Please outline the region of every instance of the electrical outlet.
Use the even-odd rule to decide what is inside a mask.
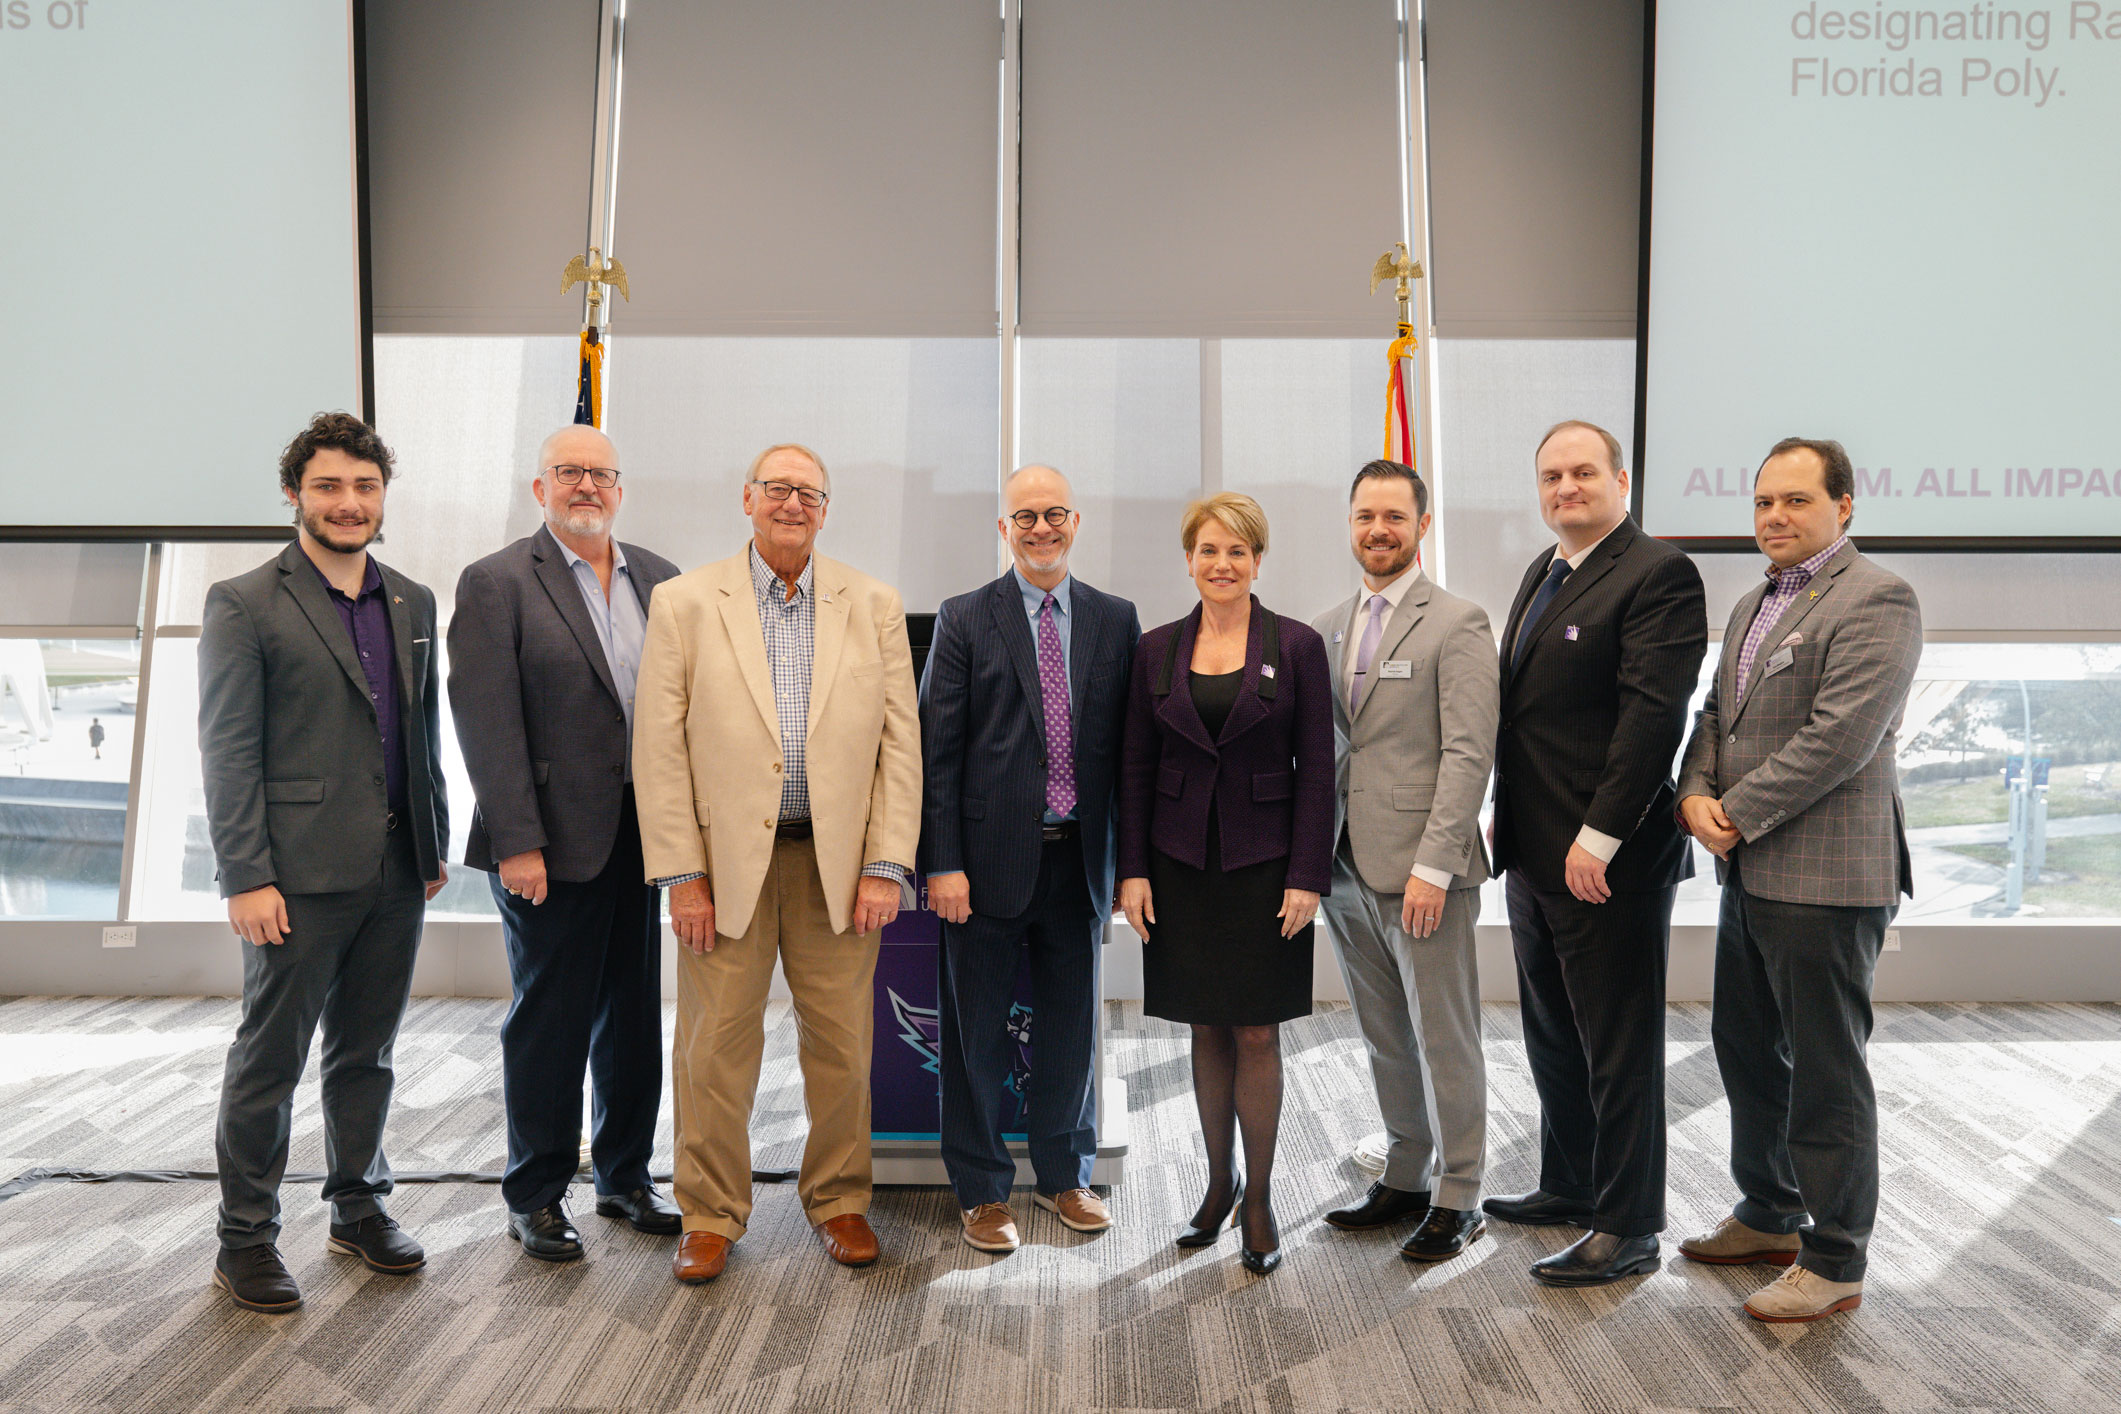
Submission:
[[[1883,949],[1889,952],[1896,952],[1901,950],[1901,939],[1899,930],[1890,928],[1885,931]]]
[[[107,948],[131,948],[137,946],[137,928],[133,924],[123,926],[106,926],[103,930],[103,938],[102,947]]]

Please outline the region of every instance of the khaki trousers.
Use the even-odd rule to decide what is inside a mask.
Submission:
[[[873,983],[880,935],[832,932],[812,841],[779,839],[752,922],[741,938],[717,937],[715,949],[701,956],[681,945],[676,956],[678,989],[672,1067],[675,1144],[674,1194],[686,1231],[713,1231],[734,1241],[744,1234],[752,1206],[751,1159],[748,1130],[764,1045],[763,1012],[777,955],[793,998],[809,1131],[798,1177],[798,1196],[812,1225],[846,1214],[866,1214],[872,1191],[870,1074],[873,1025]]]

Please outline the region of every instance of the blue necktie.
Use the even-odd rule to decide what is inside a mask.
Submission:
[[[1567,560],[1557,557],[1551,564],[1545,579],[1529,605],[1520,626],[1511,661],[1511,672],[1516,672],[1531,641],[1534,629],[1557,595],[1562,584],[1572,571]]]

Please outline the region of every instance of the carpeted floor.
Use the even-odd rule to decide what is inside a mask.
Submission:
[[[1264,1281],[1238,1268],[1235,1239],[1189,1256],[1169,1244],[1203,1182],[1181,1031],[1113,1003],[1110,1052],[1133,1097],[1132,1151],[1111,1234],[1080,1237],[1023,1203],[1026,1248],[1002,1260],[963,1247],[945,1189],[881,1189],[873,1211],[886,1257],[859,1273],[829,1265],[802,1222],[791,1185],[762,1187],[753,1226],[721,1282],[691,1290],[670,1281],[667,1244],[594,1217],[576,1189],[592,1254],[566,1267],[529,1262],[505,1237],[497,1187],[462,1183],[402,1186],[390,1206],[431,1253],[421,1274],[386,1278],[324,1251],[326,1216],[313,1187],[289,1187],[283,1244],[308,1300],[292,1317],[245,1314],[209,1288],[215,1191],[209,1183],[40,1184],[0,1203],[0,1410],[426,1410],[1009,1411],[1204,1409],[1227,1411],[2121,1410],[2121,1007],[1882,1006],[1874,1059],[1883,1116],[1884,1202],[1863,1309],[1808,1327],[1763,1328],[1737,1310],[1765,1269],[1707,1269],[1670,1257],[1660,1274],[1596,1292],[1557,1292],[1533,1284],[1524,1269],[1570,1234],[1497,1226],[1463,1258],[1436,1268],[1404,1263],[1389,1237],[1340,1234],[1318,1218],[1362,1186],[1345,1155],[1376,1118],[1350,1013],[1337,1007],[1286,1028],[1287,1104],[1276,1190],[1288,1261]],[[0,1003],[0,1181],[31,1168],[209,1169],[215,1093],[236,1004],[222,999],[19,999]],[[496,1002],[416,1001],[401,1039],[390,1155],[399,1170],[497,1169],[502,1157]],[[1671,1241],[1726,1212],[1725,1118],[1702,1007],[1670,1013]],[[1512,1007],[1490,1007],[1491,1183],[1500,1192],[1530,1184],[1536,1111]],[[793,1164],[803,1130],[790,1017],[775,1010],[755,1135],[759,1164]],[[299,1093],[293,1168],[322,1167],[314,1077]]]

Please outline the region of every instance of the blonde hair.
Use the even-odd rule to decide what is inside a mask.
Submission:
[[[754,460],[746,477],[747,484],[759,480],[759,473],[765,461],[776,453],[787,451],[798,453],[811,461],[818,471],[825,490],[829,493],[831,488],[830,474],[822,460],[815,452],[805,445],[791,442],[784,442],[767,447]]]
[[[1212,519],[1249,544],[1255,557],[1264,555],[1268,542],[1268,523],[1264,510],[1254,498],[1239,492],[1222,492],[1192,502],[1185,510],[1180,529],[1182,548],[1190,556],[1203,524]]]

